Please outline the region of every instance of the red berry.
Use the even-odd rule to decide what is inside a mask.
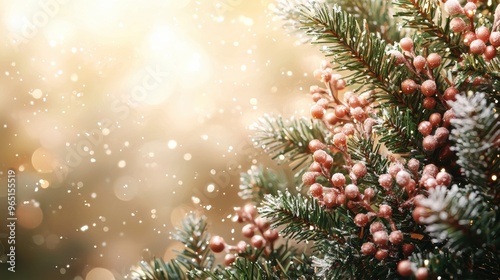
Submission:
[[[224,263],[226,266],[230,266],[231,265],[235,262],[236,258],[237,257],[233,254],[226,254],[225,258],[224,259]]]
[[[373,222],[370,226],[370,232],[372,235],[376,232],[381,231],[385,231],[386,229],[384,225],[380,222]]]
[[[412,39],[405,37],[400,40],[399,44],[402,50],[409,52],[413,49],[413,43]]]
[[[343,193],[339,194],[338,193],[336,200],[337,205],[344,205],[346,200],[346,198],[345,194],[341,194]]]
[[[431,175],[429,176],[434,177],[438,174],[439,170],[437,166],[433,164],[428,164],[424,166],[423,173],[424,174]]]
[[[270,227],[270,223],[268,222],[266,218],[260,217],[256,217],[254,221],[256,226],[258,227],[260,231],[264,231]]]
[[[327,109],[329,104],[329,100],[325,98],[321,98],[315,102],[317,103],[315,104],[319,105],[325,109]]]
[[[433,69],[438,67],[441,63],[441,57],[439,54],[435,53],[432,53],[428,55],[426,61],[427,59],[427,64],[430,69]]]
[[[312,162],[308,169],[308,171],[315,172],[322,172],[321,166],[322,165],[316,162]]]
[[[309,185],[309,186],[315,183],[316,177],[320,175],[320,173],[318,172],[305,172],[302,177],[302,181],[305,185]]]
[[[367,116],[364,110],[360,107],[355,107],[357,108],[352,108],[350,111],[351,116],[358,121],[363,121],[366,117]]]
[[[310,151],[313,152],[317,151],[318,150],[324,149],[327,146],[324,143],[317,139],[314,139],[310,141],[308,145]]]
[[[424,267],[419,267],[416,272],[415,275],[416,279],[419,280],[427,280],[428,278],[428,269]]]
[[[396,245],[401,243],[403,240],[403,235],[401,231],[399,230],[395,230],[397,231],[392,231],[389,236],[389,240],[391,243]]]
[[[256,248],[262,248],[265,244],[265,239],[260,235],[255,235],[251,237],[250,243],[251,245]]]
[[[373,188],[369,187],[364,190],[364,199],[368,199],[368,200],[372,199],[375,195],[375,190]]]
[[[334,173],[331,178],[332,184],[336,187],[341,187],[345,185],[346,180],[345,176],[341,173]]]
[[[473,40],[470,45],[470,52],[478,55],[483,54],[486,49],[486,45],[484,41],[479,39],[475,39],[477,40]]]
[[[436,105],[437,103],[436,99],[433,97],[425,97],[423,101],[423,106],[424,108],[429,110],[433,109]]]
[[[458,89],[457,89],[454,87],[449,87],[444,91],[443,98],[447,101],[455,101],[456,99],[456,94],[458,94]]]
[[[395,178],[398,172],[403,169],[403,165],[399,162],[395,162],[391,163],[388,169],[388,173],[394,178]]]
[[[337,90],[341,90],[345,89],[346,85],[346,83],[344,79],[338,79],[336,82],[335,87]]]
[[[371,242],[366,242],[361,246],[361,250],[362,254],[367,255],[371,255],[375,254],[377,250],[375,244]]]
[[[470,46],[472,41],[476,40],[476,36],[475,32],[471,31],[468,31],[463,34],[464,39],[464,43],[466,46]]]
[[[396,183],[399,185],[404,187],[404,186],[408,185],[411,179],[411,175],[406,171],[404,170],[402,170],[398,172],[396,176]]]
[[[359,97],[355,95],[352,95],[350,98],[349,96],[348,103],[351,108],[355,108],[361,106],[361,103]]]
[[[476,29],[476,37],[486,43],[489,39],[490,35],[490,32],[488,28],[484,26],[480,26],[480,27]]]
[[[347,139],[346,135],[344,133],[340,132],[341,133],[336,133],[333,138],[333,144],[337,147],[341,148],[345,148],[346,147]]]
[[[344,134],[349,136],[354,135],[355,131],[355,128],[353,124],[351,123],[347,123],[343,125],[342,131]]]
[[[500,32],[498,31],[493,31],[495,32],[491,32],[489,40],[492,46],[496,48],[496,47],[500,46]]]
[[[440,185],[445,186],[449,186],[451,183],[452,178],[450,174],[446,172],[442,171],[443,172],[439,172],[436,176],[436,180],[439,186]]]
[[[338,121],[338,119],[335,114],[334,112],[327,112],[325,116],[324,115],[324,119],[328,124],[332,125],[335,125]]]
[[[407,277],[411,275],[412,275],[411,262],[408,260],[403,260],[399,262],[397,268],[398,273],[402,276]]]
[[[422,71],[426,65],[426,59],[424,57],[419,55],[420,56],[416,56],[413,61],[413,64],[415,68],[418,72]]]
[[[320,93],[315,93],[312,95],[312,99],[315,103],[316,102],[322,98],[322,94]]]
[[[412,172],[415,173],[418,171],[419,167],[419,161],[417,159],[413,158],[409,160],[407,164],[408,169]]]
[[[443,127],[438,127],[435,132],[434,135],[436,138],[439,144],[442,144],[446,142],[448,138],[449,134],[449,130],[447,128]]]
[[[459,0],[447,0],[445,4],[445,11],[450,15],[454,15],[461,14],[464,12],[463,9],[458,1]]]
[[[427,135],[423,140],[422,145],[425,151],[429,152],[433,152],[437,147],[438,143],[436,138],[432,135]]]
[[[412,254],[415,248],[416,247],[412,244],[404,244],[402,247],[402,251],[405,256],[408,256]]]
[[[411,94],[415,92],[418,87],[418,86],[414,80],[410,79],[405,79],[401,84],[401,90],[406,94]]]
[[[327,158],[329,155],[323,150],[317,150],[313,153],[313,157],[314,161],[319,163],[322,164],[325,162],[326,162]]]
[[[312,117],[316,119],[320,119],[324,116],[325,110],[323,107],[317,104],[313,104],[310,110],[310,112]]]
[[[432,131],[432,124],[428,121],[422,121],[418,126],[418,131],[424,136],[429,136]]]
[[[475,15],[477,7],[475,3],[471,2],[467,2],[464,6],[463,8],[464,12],[467,17],[471,18]]]
[[[321,197],[323,194],[323,187],[322,185],[318,183],[315,183],[310,186],[309,191],[312,196],[316,198]]]
[[[490,60],[494,58],[496,56],[497,52],[495,47],[491,45],[488,45],[485,50],[483,54],[486,60]]]
[[[449,127],[451,120],[455,118],[455,115],[452,109],[446,110],[443,116],[443,126],[445,127]]]
[[[345,194],[347,198],[351,199],[355,199],[360,195],[359,190],[357,186],[353,184],[350,184],[346,186],[345,190]]]
[[[418,206],[413,210],[413,214],[412,215],[414,219],[417,223],[423,223],[423,218],[425,218],[429,216],[429,209],[425,207],[419,206]]]
[[[218,236],[213,236],[210,241],[209,244],[209,245],[210,248],[213,252],[218,253],[223,251],[226,245],[224,240],[222,237]]]
[[[438,127],[441,123],[442,120],[441,115],[440,113],[434,113],[429,116],[429,121],[433,128],[434,127]]]
[[[429,190],[431,189],[435,189],[436,188],[438,184],[437,185],[437,180],[434,178],[428,178],[424,183],[424,187]]]
[[[427,80],[423,82],[421,86],[421,91],[424,96],[432,96],[436,93],[437,89],[437,87],[435,81],[431,80]]]
[[[382,231],[378,231],[374,233],[373,234],[373,242],[377,245],[382,245],[380,246],[386,245],[389,239],[388,233],[384,230]]]
[[[355,164],[354,164],[352,168],[352,171],[354,175],[358,178],[360,178],[364,177],[367,173],[367,169],[364,163],[363,162],[359,162]]]
[[[337,204],[337,197],[335,193],[333,192],[329,192],[325,194],[324,193],[323,199],[324,205],[328,208],[332,208],[336,206]]]
[[[381,186],[388,190],[392,187],[392,176],[389,174],[382,174],[381,176],[380,174],[378,181]]]
[[[383,204],[379,206],[379,212],[380,216],[384,217],[385,218],[391,218],[392,216],[392,209],[389,205]]]
[[[266,240],[272,243],[272,242],[276,241],[279,237],[279,232],[277,230],[273,229],[267,229],[263,234]]]
[[[258,228],[253,224],[246,224],[242,229],[242,235],[245,237],[250,238],[255,234],[255,230]]]
[[[342,118],[346,116],[349,112],[349,110],[346,106],[342,105],[337,105],[334,110],[335,116],[338,118]]]
[[[383,249],[380,249],[376,252],[375,257],[376,259],[380,261],[388,257],[388,255],[389,255],[387,250]]]
[[[367,215],[363,213],[359,213],[355,216],[354,221],[354,222],[357,226],[362,227],[366,226],[369,220]]]
[[[465,22],[462,18],[458,17],[455,17],[451,20],[450,25],[450,26],[453,32],[457,33],[462,32],[467,28],[467,26]]]

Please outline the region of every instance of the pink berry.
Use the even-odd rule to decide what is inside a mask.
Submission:
[[[351,123],[347,123],[343,125],[342,131],[343,133],[348,136],[354,135],[355,131],[355,128],[353,124]]]
[[[443,98],[447,101],[455,101],[456,99],[456,94],[458,94],[458,89],[457,89],[454,87],[449,87],[444,91]]]
[[[432,135],[427,135],[423,140],[422,145],[425,151],[429,152],[433,152],[437,147],[438,143],[436,138]]]
[[[371,255],[375,254],[377,250],[375,244],[371,242],[364,242],[361,248],[361,253],[364,255]]]
[[[361,106],[361,103],[359,97],[355,95],[352,95],[350,98],[349,96],[348,103],[351,108],[355,108]]]
[[[348,114],[349,110],[346,106],[342,105],[337,105],[334,110],[335,116],[338,118],[343,118]]]
[[[405,186],[409,183],[411,179],[411,175],[406,171],[404,170],[402,170],[398,172],[396,176],[396,183],[399,185],[404,187]]]
[[[399,44],[402,50],[409,52],[413,49],[413,42],[411,38],[405,37],[400,40]]]
[[[463,8],[464,12],[467,17],[471,18],[475,15],[477,7],[475,3],[471,2],[467,2],[464,6]]]
[[[385,231],[386,229],[384,225],[380,222],[373,222],[370,226],[370,232],[372,235],[376,232],[381,231]]]
[[[422,121],[418,126],[418,131],[424,136],[429,136],[432,131],[432,124],[428,121]]]
[[[315,183],[310,186],[309,191],[311,195],[312,196],[316,198],[321,197],[323,194],[323,187],[322,185],[318,183]]]
[[[354,221],[354,222],[357,226],[362,227],[366,226],[369,220],[367,215],[363,213],[359,213],[355,216]]]
[[[352,168],[352,171],[357,178],[361,178],[365,176],[367,173],[367,169],[364,163],[363,162],[359,162],[355,164],[354,164]]]
[[[242,240],[243,241],[239,241],[236,246],[239,253],[240,253],[244,252],[247,248],[247,244],[246,242]]]
[[[324,117],[324,119],[328,124],[333,125],[337,124],[337,123],[339,120],[336,116],[334,112],[327,112]]]
[[[346,83],[344,79],[338,79],[336,82],[335,87],[337,90],[341,90],[345,89],[346,85]]]
[[[380,261],[381,261],[388,257],[388,255],[389,255],[387,250],[385,249],[379,249],[375,254],[375,258]]]
[[[419,267],[416,272],[415,274],[416,280],[427,280],[428,278],[428,269],[425,267]]]
[[[470,52],[478,55],[483,54],[486,49],[486,45],[484,41],[479,39],[475,39],[477,40],[472,41],[470,45]]]
[[[388,233],[384,230],[382,231],[378,231],[374,233],[373,234],[373,242],[377,245],[386,245],[389,239]]]
[[[327,192],[323,197],[323,201],[324,205],[328,208],[332,208],[336,206],[337,204],[337,197],[335,193],[333,192]]]
[[[316,179],[320,174],[319,172],[305,172],[302,177],[302,181],[305,185],[309,185],[309,186],[315,183]]]
[[[345,194],[341,194],[343,193],[339,194],[338,193],[336,200],[337,205],[344,205],[346,200],[346,198]]]
[[[462,32],[466,29],[467,26],[465,22],[462,18],[458,17],[455,17],[451,20],[450,25],[450,26],[453,32],[457,33]]]
[[[401,84],[401,90],[406,94],[413,94],[416,90],[418,87],[418,86],[414,80],[410,79],[405,79]]]
[[[425,188],[429,190],[431,189],[435,189],[436,188],[438,184],[436,179],[434,178],[429,178],[425,181],[424,186]]]
[[[425,97],[423,100],[423,107],[426,109],[430,110],[434,108],[437,104],[437,102],[435,98],[433,97]]]
[[[379,213],[382,217],[387,218],[391,218],[392,216],[392,209],[389,205],[383,204],[379,206]]]
[[[393,180],[391,175],[389,174],[382,174],[381,176],[380,174],[378,181],[381,186],[388,190],[392,187],[392,180]]]
[[[255,234],[255,230],[258,228],[253,224],[246,224],[242,229],[242,235],[245,237],[250,238]]]
[[[420,163],[419,162],[417,159],[413,158],[408,161],[407,166],[410,171],[414,173],[417,173],[419,168]]]
[[[421,91],[424,96],[432,96],[436,93],[437,89],[437,87],[435,81],[431,80],[427,80],[423,82],[421,86]]]
[[[476,36],[475,32],[471,31],[468,31],[463,34],[464,39],[464,43],[466,46],[470,46],[472,41],[476,40]]]
[[[322,172],[321,166],[322,165],[316,162],[312,162],[308,169],[308,171],[315,172]]]
[[[327,109],[329,104],[329,100],[325,98],[321,98],[315,102],[317,103],[315,104],[319,105],[325,109]]]
[[[427,59],[427,64],[430,69],[433,69],[438,67],[441,63],[441,57],[439,54],[435,53],[432,53],[428,55],[426,61]]]
[[[493,31],[495,32],[491,32],[489,40],[492,46],[496,48],[496,47],[500,46],[500,32],[498,31]]]
[[[256,248],[262,248],[265,244],[265,239],[260,235],[255,235],[251,237],[250,243],[251,245]]]
[[[363,109],[362,107],[354,107],[356,108],[352,108],[350,111],[351,116],[356,120],[361,122],[362,121],[367,117],[366,113]]]
[[[455,118],[455,115],[452,109],[446,110],[443,116],[443,125],[444,127],[448,127],[450,124],[451,120]]]
[[[416,56],[413,61],[413,64],[415,68],[418,72],[422,71],[426,65],[426,59],[424,57],[419,55],[420,56]]]
[[[488,45],[485,50],[483,54],[486,60],[490,60],[496,57],[497,52],[495,47],[491,45]]]
[[[446,172],[442,171],[443,172],[439,172],[436,176],[436,180],[438,185],[447,186],[449,186],[451,183],[452,178],[450,174]]]
[[[226,254],[224,259],[224,263],[227,267],[228,266],[232,265],[235,261],[236,260],[236,256],[233,254]]]
[[[336,133],[333,138],[333,143],[336,147],[340,148],[344,148],[346,147],[347,139],[346,135],[344,133],[340,132],[341,133]]]
[[[459,0],[447,0],[445,4],[445,11],[450,15],[454,15],[461,14],[464,12],[463,9],[458,1]]]
[[[223,251],[226,245],[226,244],[223,238],[219,236],[214,236],[210,239],[209,246],[210,248],[213,252],[218,253]]]
[[[326,162],[327,158],[329,155],[323,150],[317,150],[313,153],[313,157],[314,161],[319,163],[322,164],[325,162]]]
[[[375,190],[373,188],[369,187],[365,189],[364,194],[364,199],[372,200],[371,199],[375,196]]]
[[[399,230],[395,230],[397,231],[392,231],[389,236],[389,240],[391,243],[396,245],[401,243],[403,240],[403,235],[401,231]]]
[[[313,152],[317,151],[318,150],[324,149],[327,146],[324,143],[317,139],[314,139],[310,141],[308,145],[310,151]]]
[[[439,170],[437,166],[433,164],[428,164],[424,166],[423,173],[424,174],[430,175],[432,177],[436,177],[437,173],[438,175]]]
[[[429,121],[432,126],[433,127],[437,127],[441,124],[442,118],[441,119],[441,114],[436,112],[436,113],[431,114],[429,117]]]
[[[439,144],[442,144],[446,142],[448,138],[449,134],[449,130],[447,128],[443,127],[438,127],[435,132],[434,136],[435,136]]]
[[[408,260],[403,260],[399,262],[397,268],[398,273],[402,276],[407,277],[411,275],[412,275],[411,262]]]
[[[321,96],[324,96],[320,93],[314,93],[311,98],[312,98],[313,101],[316,102],[322,98],[324,98]]]
[[[490,36],[490,32],[488,28],[484,26],[481,26],[476,29],[476,37],[486,43],[488,41]]]
[[[324,116],[325,112],[325,109],[321,106],[317,104],[315,104],[311,106],[310,112],[312,117],[316,119],[320,119]]]
[[[246,203],[243,208],[243,212],[247,214],[249,216],[247,217],[252,217],[252,218],[256,217],[258,213],[257,209],[255,205],[251,203]]]
[[[359,190],[357,186],[353,184],[350,184],[346,186],[345,190],[345,194],[347,198],[351,199],[355,199],[360,195]]]
[[[403,169],[403,165],[399,162],[395,162],[391,163],[388,169],[388,173],[394,178],[395,178],[398,172]]]
[[[331,179],[333,186],[337,187],[341,187],[345,185],[346,180],[345,176],[341,173],[336,173],[332,175]]]
[[[265,231],[264,231],[263,235],[266,240],[272,243],[272,242],[276,241],[279,237],[279,232],[277,230],[273,229],[269,229]]]

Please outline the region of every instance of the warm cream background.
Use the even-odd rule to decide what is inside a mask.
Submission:
[[[26,0],[20,1],[0,0],[0,173],[0,225],[6,221],[6,173],[9,168],[15,168],[18,174],[17,193],[18,206],[16,274],[8,273],[6,264],[0,264],[0,279],[121,279],[140,258],[147,247],[153,255],[169,257],[173,244],[169,239],[169,234],[188,210],[202,211],[211,217],[211,232],[239,239],[239,226],[226,220],[233,207],[242,204],[237,197],[238,174],[248,168],[257,152],[250,148],[247,127],[263,113],[280,113],[287,116],[307,114],[309,101],[307,95],[308,87],[315,82],[310,75],[322,57],[312,46],[297,46],[293,37],[288,36],[268,10],[272,1],[223,0],[219,1],[161,0],[134,1],[102,0]],[[0,259],[6,259],[6,227],[0,227]]]

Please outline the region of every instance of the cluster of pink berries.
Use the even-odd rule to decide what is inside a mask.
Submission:
[[[429,153],[433,153],[437,148],[443,147],[440,152],[440,158],[445,159],[451,156],[452,152],[451,154],[449,143],[448,144],[449,129],[451,121],[455,116],[453,110],[449,109],[442,115],[436,112],[430,115],[428,120],[420,122],[418,126],[418,130],[424,137],[422,142],[422,146],[425,151]]]
[[[316,69],[314,72],[314,76],[319,80],[325,84],[326,88],[322,88],[318,86],[313,86],[310,88],[310,92],[315,103],[311,108],[311,114],[314,119],[322,119],[326,124],[331,126],[340,123],[346,123],[355,121],[362,122],[367,118],[371,108],[365,96],[359,96],[350,91],[345,92],[343,98],[343,102],[339,96],[339,92],[345,89],[346,83],[339,74],[334,74],[330,64],[328,61],[322,61],[320,69]]]
[[[444,5],[446,11],[449,15],[454,16],[450,23],[450,27],[454,33],[459,33],[463,32],[463,41],[465,45],[469,47],[470,54],[483,55],[486,60],[492,60],[497,54],[496,48],[500,46],[500,32],[492,30],[492,32],[485,26],[481,26],[477,28],[474,27],[474,18],[477,8],[476,4],[477,0],[473,1],[469,1],[462,7],[458,0],[447,0]],[[468,25],[464,19],[463,15],[468,21]]]
[[[250,239],[250,246],[257,249],[264,248],[264,252],[267,256],[271,253],[274,247],[274,243],[279,237],[278,231],[270,228],[270,225],[266,219],[257,215],[257,208],[252,204],[247,204],[242,208],[237,208],[234,221],[242,223],[246,223],[242,228],[242,235],[245,237]],[[246,241],[241,240],[235,245],[228,245],[221,236],[213,236],[209,242],[209,246],[212,251],[216,253],[224,251],[226,252],[224,260],[225,265],[229,266],[234,263],[238,254],[244,253],[247,249],[248,245]]]

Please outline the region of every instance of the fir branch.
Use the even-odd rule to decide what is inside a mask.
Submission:
[[[483,56],[479,56],[466,53],[461,56],[463,60],[461,64],[456,64],[455,71],[457,71],[457,75],[454,82],[456,88],[466,88],[467,84],[472,85],[472,83],[476,78],[480,78],[484,81],[481,84],[481,91],[493,92],[492,96],[494,96],[496,100],[500,101],[500,60],[497,58],[492,59],[490,62],[486,62]]]
[[[135,280],[167,280],[171,279],[180,280],[188,279],[185,275],[185,273],[178,262],[174,260],[167,263],[163,260],[159,258],[154,257],[148,261],[143,260],[136,266],[131,268],[130,279]]]
[[[299,242],[308,240],[309,241],[332,240],[339,242],[345,242],[343,236],[349,236],[350,232],[346,231],[345,227],[346,221],[352,222],[352,218],[348,218],[344,208],[339,207],[334,211],[325,211],[316,201],[305,198],[300,194],[293,196],[288,192],[275,196],[267,195],[259,210],[262,216],[270,220],[271,226],[275,227],[285,226],[279,231],[286,237],[294,239]]]
[[[240,183],[238,195],[245,200],[251,200],[257,204],[261,202],[266,194],[276,195],[280,191],[284,191],[287,189],[288,181],[283,171],[279,173],[269,168],[265,168],[262,166],[257,166],[253,165],[246,173],[241,173],[240,178]]]
[[[325,142],[326,137],[329,137],[328,132],[324,125],[321,121],[303,118],[297,119],[293,118],[284,121],[282,117],[275,117],[266,115],[258,119],[260,120],[250,127],[254,132],[252,140],[255,146],[261,148],[275,160],[279,162],[289,162],[293,171],[301,170],[308,166],[312,162],[311,153],[308,147],[310,141],[316,139]]]
[[[456,152],[458,158],[457,163],[462,167],[468,179],[478,186],[482,192],[491,194],[491,191],[500,191],[497,189],[491,189],[488,181],[493,175],[497,176],[498,168],[494,168],[500,156],[499,142],[500,132],[500,118],[493,103],[488,104],[487,98],[485,93],[477,93],[467,96],[457,95],[456,101],[451,103],[455,118],[451,120],[451,124],[455,127],[451,130],[450,139],[456,143],[451,149]]]

